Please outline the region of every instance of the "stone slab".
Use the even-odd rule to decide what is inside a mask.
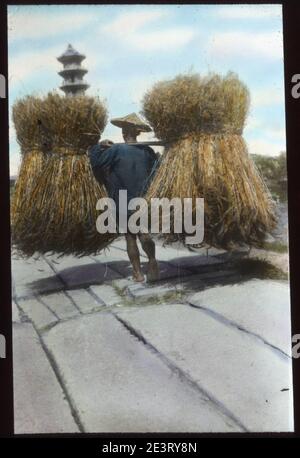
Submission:
[[[69,289],[68,294],[73,300],[82,313],[89,313],[100,310],[104,307],[104,304],[99,303],[88,291],[89,290],[81,289],[75,290],[70,290]]]
[[[157,260],[162,261],[168,261],[168,262],[172,260],[175,262],[176,259],[185,257],[185,258],[189,257],[193,258],[194,256],[198,256],[198,253],[193,252],[183,248],[174,248],[170,246],[166,246],[164,247],[160,245],[156,245],[156,256]]]
[[[174,278],[180,280],[180,278],[192,275],[190,271],[179,266],[173,266],[170,264],[166,262],[159,262],[160,276],[160,280],[165,280]]]
[[[31,297],[35,294],[60,290],[63,286],[62,282],[55,275],[53,271],[46,261],[40,258],[38,259],[31,258],[27,259],[17,258],[12,260],[13,295],[18,298],[23,297]]]
[[[124,278],[131,277],[132,275],[132,267],[129,261],[121,260],[117,261],[114,261],[108,264],[109,266],[109,268],[118,273],[120,277],[126,277]],[[143,263],[141,263],[142,270],[145,271]]]
[[[12,300],[12,321],[18,323],[21,321],[20,313],[16,304],[14,300]]]
[[[122,250],[124,254],[125,251],[125,257],[123,253],[123,259],[128,259],[128,257],[126,243],[125,237],[123,237],[119,239],[111,244],[110,247],[114,249],[113,253],[116,255],[117,255],[116,249],[121,250]],[[141,258],[147,259],[147,255],[146,254],[142,248],[139,238],[137,238],[137,243]]]
[[[93,260],[90,256],[76,257],[72,255],[59,256],[57,255],[46,255],[45,258],[52,264],[54,268],[58,271],[65,269],[83,265],[90,264]]]
[[[35,298],[31,298],[29,299],[19,299],[18,302],[19,306],[27,317],[34,323],[37,328],[42,330],[47,327],[56,323],[58,319],[49,309]]]
[[[49,332],[45,338],[46,345],[56,361],[86,432],[158,432],[169,431],[173,432],[204,431],[240,431],[239,427],[216,408],[207,398],[184,381],[180,377],[161,361],[159,357],[133,336],[112,314],[103,313],[98,315],[86,315],[77,319],[59,324]]]
[[[170,259],[169,262],[173,265],[183,268],[191,270],[194,272],[198,271],[203,272],[208,270],[217,269],[219,265],[221,267],[225,262],[225,260],[221,259],[211,256],[200,256],[194,253],[193,256],[185,256],[179,257],[175,259]]]
[[[105,252],[100,253],[99,255],[93,256],[91,257],[96,261],[105,264],[109,264],[113,262],[124,261],[130,262],[129,261],[128,255],[126,250],[119,249],[114,247],[110,245]]]
[[[117,292],[115,288],[110,285],[101,285],[97,286],[93,286],[89,289],[107,306],[112,306],[117,305],[122,303],[122,298]]]
[[[127,292],[132,298],[137,299],[161,298],[165,296],[171,294],[175,294],[178,290],[178,292],[183,290],[182,285],[172,285],[170,284],[154,286],[150,286],[144,283],[138,283],[140,284],[129,285],[127,288]]]
[[[293,407],[292,364],[291,360],[278,353],[266,345],[260,343],[250,335],[233,327],[227,326],[208,315],[199,309],[186,305],[177,304],[169,305],[157,306],[129,309],[121,309],[116,313],[137,331],[160,352],[189,375],[207,393],[232,413],[248,431],[256,432],[271,431],[293,431]]]
[[[126,242],[125,237],[122,236],[115,240],[111,243],[110,247],[112,247],[126,251]]]
[[[213,247],[204,247],[206,246],[199,248],[192,247],[192,250],[196,253],[201,255],[216,256],[221,255],[226,253],[226,250]]]
[[[14,324],[13,329],[14,406],[15,426],[15,434],[63,433],[71,433],[80,432],[71,414],[71,410],[64,396],[64,393],[42,348],[39,342],[38,337],[31,324],[28,323]]]
[[[134,279],[126,278],[120,278],[122,279],[113,280],[112,282],[112,286],[118,290],[123,294],[128,286],[136,284],[133,280]]]
[[[277,347],[289,355],[291,355],[291,325],[290,302],[290,289],[287,282],[283,282],[268,280],[252,280],[240,284],[211,288],[192,295],[187,299],[191,303],[205,308],[220,315],[253,333],[261,336],[264,340]]]
[[[68,319],[73,317],[79,315],[80,312],[78,310],[74,305],[68,296],[64,292],[61,292],[48,295],[44,295],[42,298],[43,303],[54,312],[59,319]]]
[[[159,262],[159,266],[160,274],[159,280],[161,281],[173,278],[176,279],[180,279],[181,277],[191,275],[191,271],[182,268],[178,266],[174,266],[166,262]],[[128,261],[128,263],[124,261],[124,262],[113,263],[109,266],[116,271],[122,276],[126,278],[132,276],[132,267]],[[147,275],[147,262],[141,262],[141,267],[144,274]]]
[[[162,246],[162,242],[156,240],[154,236],[153,239],[156,245],[156,256],[157,260],[162,261],[167,261],[178,258],[183,257],[190,257],[197,256],[200,254],[189,250],[181,244],[169,246]],[[113,242],[110,246],[110,248],[119,249],[125,252],[128,260],[128,256],[126,250],[126,242],[124,237]],[[139,239],[137,241],[141,257],[147,258],[146,254],[143,250]],[[115,255],[117,255],[116,251],[114,250],[111,252]]]
[[[180,280],[181,285],[187,290],[192,291],[200,291],[204,289],[204,288],[218,286],[226,284],[234,284],[242,280],[241,276],[237,274],[237,272],[232,269],[225,270],[221,270],[194,274],[190,276],[182,277]]]
[[[86,287],[90,285],[97,284],[101,284],[106,281],[110,281],[117,278],[121,278],[119,274],[103,264],[97,263],[91,261],[91,264],[77,266],[60,271],[60,276],[67,287],[71,289],[77,287],[77,288]]]

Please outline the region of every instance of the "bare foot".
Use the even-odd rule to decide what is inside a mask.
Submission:
[[[155,281],[159,279],[159,266],[156,260],[155,259],[151,259],[148,264],[147,281],[150,282]]]
[[[140,272],[136,273],[137,272],[133,272],[133,280],[136,282],[143,282],[145,278],[144,279],[144,275]]]

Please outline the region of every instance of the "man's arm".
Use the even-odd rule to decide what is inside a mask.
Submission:
[[[101,143],[89,148],[88,153],[93,173],[97,181],[101,184],[107,185],[107,176],[110,168],[114,163],[116,151],[116,147],[109,148],[101,146]]]
[[[107,168],[112,166],[114,162],[116,153],[116,147],[113,146],[109,148],[102,148],[100,144],[97,144],[89,149],[89,152],[88,152],[91,165],[93,169],[95,168],[102,169]]]
[[[156,172],[159,162],[160,157],[159,153],[155,153],[153,149],[149,147],[147,147],[148,159],[148,176],[146,180],[143,188],[142,195],[145,195]]]
[[[159,153],[155,153],[153,149],[149,147],[146,149],[148,149],[150,166],[151,173],[150,171],[150,176],[154,176],[153,175],[158,165],[160,159],[160,155]]]

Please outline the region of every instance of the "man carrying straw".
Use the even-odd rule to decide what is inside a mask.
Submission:
[[[112,145],[112,142],[103,142],[92,147],[89,151],[90,160],[94,175],[98,181],[105,184],[109,197],[113,199],[116,205],[116,209],[119,209],[119,191],[123,190],[127,190],[127,202],[131,199],[142,196],[145,191],[147,185],[151,174],[157,161],[157,157],[152,148],[146,145],[130,145],[137,142],[137,136],[142,132],[148,132],[152,129],[146,124],[134,113],[121,118],[116,118],[110,121],[113,125],[122,128],[122,133],[125,144]],[[144,278],[140,262],[140,255],[137,244],[137,235],[149,260],[147,275],[147,281],[156,281],[159,277],[159,271],[158,264],[155,257],[155,244],[151,237],[148,233],[144,233],[132,234],[128,229],[125,235],[127,246],[127,252],[133,268],[133,279],[137,282],[143,282]],[[128,219],[131,212],[127,210]],[[119,213],[116,218],[119,220]]]

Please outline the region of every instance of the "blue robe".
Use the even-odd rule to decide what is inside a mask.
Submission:
[[[119,190],[127,190],[127,202],[133,198],[143,196],[146,192],[151,180],[154,175],[158,161],[158,156],[149,146],[145,145],[134,146],[129,144],[115,145],[109,148],[103,148],[98,144],[90,148],[89,152],[89,156],[92,169],[97,181],[105,185],[108,194],[115,202],[118,215],[119,199]]]

